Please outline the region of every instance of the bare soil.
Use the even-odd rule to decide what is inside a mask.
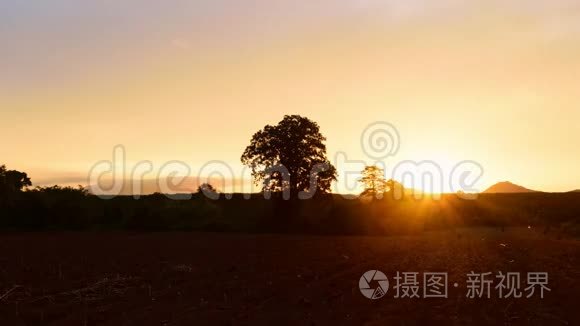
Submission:
[[[0,325],[330,325],[580,325],[580,241],[556,239],[533,231],[519,230],[461,230],[401,237],[357,237],[229,234],[220,233],[25,233],[0,235]],[[492,288],[491,299],[467,299],[466,274],[472,272],[520,272],[525,283],[526,272],[549,272],[549,291],[543,298],[500,299]],[[449,294],[447,299],[394,298],[394,277],[397,271],[422,273],[426,271],[449,272]],[[378,300],[367,299],[359,291],[359,277],[370,269],[382,270],[389,278],[391,286],[385,297]]]

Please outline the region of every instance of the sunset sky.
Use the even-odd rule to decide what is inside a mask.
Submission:
[[[110,160],[114,145],[124,145],[130,165],[142,160],[151,160],[157,168],[169,160],[181,160],[190,164],[194,173],[208,160],[225,160],[238,172],[241,168],[240,157],[252,134],[267,124],[277,123],[286,114],[302,114],[319,123],[327,141],[329,158],[342,151],[352,160],[371,160],[361,151],[360,138],[365,126],[376,121],[388,121],[398,128],[401,140],[399,154],[386,160],[387,167],[403,160],[435,160],[445,171],[461,160],[474,160],[483,166],[485,172],[478,186],[481,191],[497,181],[508,180],[532,189],[548,191],[567,191],[580,188],[580,1],[572,0],[467,1],[463,0],[316,0],[312,1],[250,0],[164,1],[142,0],[64,0],[42,1],[1,0],[0,5],[0,164],[26,172],[36,184],[86,184],[88,170],[99,160]]]

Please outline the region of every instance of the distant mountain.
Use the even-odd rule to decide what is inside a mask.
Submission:
[[[522,186],[514,184],[508,181],[504,181],[506,182],[500,182],[493,185],[483,192],[484,193],[527,193],[536,192],[538,191],[528,189]]]
[[[573,193],[580,193],[580,189],[576,189],[578,190],[573,190],[569,192]]]

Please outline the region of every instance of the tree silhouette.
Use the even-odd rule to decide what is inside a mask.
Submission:
[[[387,182],[384,177],[384,170],[376,166],[366,166],[361,173],[362,177],[358,180],[364,185],[364,190],[361,195],[366,196],[373,196],[379,198],[386,192],[388,187]]]
[[[52,186],[46,186],[44,187],[38,186],[30,191],[32,192],[48,194],[76,195],[74,196],[84,197],[89,195],[88,189],[79,184],[77,187],[65,186],[54,185]]]
[[[197,193],[200,194],[204,195],[206,197],[214,200],[219,198],[219,193],[216,188],[212,185],[208,183],[202,183],[197,189]]]
[[[203,191],[217,193],[217,191],[214,186],[208,183],[204,183],[200,185],[197,190],[199,192],[205,192]]]
[[[7,170],[4,164],[0,168],[0,192],[5,193],[13,193],[22,191],[26,187],[32,185],[30,178],[28,177],[26,173],[14,170]]]
[[[319,193],[328,193],[332,181],[336,179],[336,169],[329,161],[326,156],[325,137],[321,134],[317,123],[298,115],[287,115],[275,126],[268,125],[253,135],[250,145],[246,148],[241,158],[242,163],[250,167],[256,183],[263,182],[263,191],[288,191],[293,198],[301,191],[315,191]]]
[[[397,198],[401,198],[404,194],[404,188],[402,184],[392,179],[385,180],[384,175],[384,170],[376,166],[366,166],[361,173],[362,177],[358,180],[364,185],[364,191],[360,194],[363,196],[370,196],[375,197],[380,199],[384,194],[388,192],[393,194]]]

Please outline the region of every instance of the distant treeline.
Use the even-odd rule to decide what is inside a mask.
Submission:
[[[417,200],[412,197],[396,200],[390,197],[369,200],[345,198],[339,195],[325,194],[309,200],[283,200],[275,196],[267,201],[262,194],[253,194],[249,200],[243,194],[233,194],[229,200],[222,193],[216,201],[199,192],[188,199],[179,200],[159,194],[144,196],[137,200],[132,197],[122,196],[107,200],[91,195],[82,189],[53,187],[15,193],[8,197],[4,196],[0,202],[0,229],[7,230],[145,230],[153,231],[176,230],[192,230],[250,232],[276,232],[330,234],[358,234],[379,235],[416,233],[421,231],[473,226],[488,226],[501,228],[513,226],[532,226],[550,232],[554,231],[580,235],[580,193],[570,193],[480,194],[476,200],[463,199],[455,194],[444,195],[438,200],[428,198]]]

